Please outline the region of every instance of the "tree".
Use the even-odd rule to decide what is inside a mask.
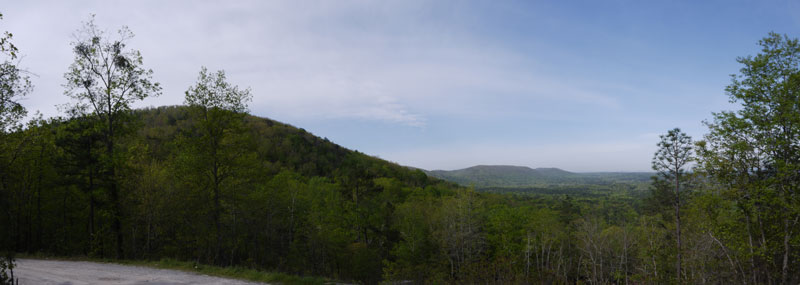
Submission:
[[[732,191],[739,210],[744,215],[748,233],[750,255],[759,258],[751,258],[751,273],[755,283],[792,283],[788,277],[797,275],[797,271],[791,272],[792,267],[797,269],[796,258],[792,258],[791,248],[797,246],[797,226],[800,221],[800,132],[800,42],[785,35],[771,33],[759,42],[762,51],[756,56],[741,57],[736,60],[743,65],[738,74],[732,75],[732,83],[725,88],[732,103],[741,103],[741,110],[715,113],[713,122],[706,123],[710,131],[702,145],[702,167],[717,182]]]
[[[482,230],[483,222],[479,212],[481,208],[480,201],[477,194],[471,189],[467,189],[458,192],[456,196],[444,200],[438,214],[439,224],[437,230],[433,233],[441,248],[446,254],[451,278],[458,280],[464,280],[474,276],[478,272],[473,272],[470,267],[476,264],[485,244],[485,238]]]
[[[86,237],[88,253],[93,256],[98,250],[102,259],[104,249],[96,247],[102,239],[97,233],[97,219],[96,210],[101,200],[95,192],[98,185],[97,180],[100,176],[101,167],[99,157],[102,152],[102,125],[97,116],[86,114],[83,110],[71,109],[69,115],[70,119],[57,126],[55,143],[62,152],[56,161],[60,175],[63,179],[62,184],[74,185],[82,190],[88,198],[89,211],[86,223],[88,224]]]
[[[674,206],[675,210],[677,251],[677,255],[676,268],[677,280],[680,284],[682,278],[681,267],[681,253],[682,249],[681,236],[680,205],[681,207],[680,195],[681,185],[686,183],[685,174],[685,168],[687,164],[694,160],[693,156],[692,141],[691,137],[680,131],[679,127],[668,131],[666,135],[660,135],[661,141],[657,144],[659,148],[656,152],[652,163],[653,167],[663,179],[671,181],[674,186],[675,198]]]
[[[778,197],[775,206],[782,210],[781,225],[783,229],[783,252],[781,269],[782,283],[788,283],[790,260],[790,240],[795,231],[800,216],[798,194],[800,187],[800,180],[798,176],[800,169],[800,44],[797,39],[793,39],[771,32],[767,37],[758,42],[762,47],[762,53],[754,57],[744,57],[736,60],[745,66],[739,70],[741,74],[733,76],[732,82],[726,89],[732,101],[743,102],[743,108],[738,115],[743,119],[751,123],[755,130],[754,135],[762,145],[772,177],[768,180]]]
[[[12,192],[10,185],[15,177],[13,173],[14,165],[18,160],[21,150],[25,144],[25,138],[12,137],[11,133],[22,129],[21,121],[27,113],[25,108],[19,103],[20,99],[32,91],[32,85],[26,72],[18,67],[17,55],[18,49],[12,42],[13,34],[7,31],[0,35],[0,73],[0,210],[0,214],[4,214],[2,218],[10,220],[12,215],[11,210],[12,198],[10,192]],[[10,246],[6,240],[10,235],[0,237],[0,249]],[[7,227],[8,221],[0,222],[0,232],[9,231]],[[2,13],[0,13],[0,19],[2,19]]]
[[[26,71],[20,69],[14,61],[17,59],[18,48],[11,42],[14,35],[6,31],[0,38],[0,53],[4,57],[0,66],[0,132],[6,132],[10,129],[18,126],[17,124],[27,113],[24,107],[19,103],[19,99],[23,97],[32,91],[32,85]],[[0,12],[0,20],[3,16]]]
[[[249,89],[240,89],[236,86],[231,85],[226,80],[225,72],[221,70],[214,73],[209,73],[206,67],[202,67],[196,84],[188,89],[185,93],[185,103],[191,107],[195,121],[194,129],[195,133],[189,143],[194,153],[187,155],[200,178],[196,182],[201,188],[211,191],[213,201],[212,218],[215,227],[216,243],[214,247],[213,261],[218,262],[222,240],[222,191],[226,184],[243,165],[239,160],[247,155],[243,138],[246,130],[242,127],[247,110],[247,103],[253,99]]]
[[[119,163],[116,158],[118,139],[131,129],[126,129],[132,104],[147,97],[160,95],[161,88],[159,84],[152,81],[152,70],[144,69],[142,56],[139,51],[127,49],[127,43],[134,35],[125,25],[119,30],[117,39],[112,39],[96,26],[93,15],[76,33],[76,39],[73,43],[74,60],[65,76],[67,81],[65,94],[77,101],[75,107],[86,108],[93,115],[102,120],[102,131],[105,148],[106,179],[110,200],[112,223],[112,230],[116,237],[116,258],[123,258],[123,239],[117,171]]]

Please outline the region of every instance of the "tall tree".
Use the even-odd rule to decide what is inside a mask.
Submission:
[[[246,153],[242,138],[245,130],[243,126],[244,120],[247,110],[247,105],[252,99],[249,88],[241,89],[227,82],[225,72],[221,70],[213,73],[208,72],[207,68],[202,67],[196,84],[188,89],[185,93],[185,103],[190,106],[193,113],[195,135],[189,143],[195,153],[188,155],[199,175],[197,182],[201,188],[211,191],[213,201],[212,218],[215,228],[216,242],[214,246],[213,261],[219,262],[222,239],[222,191],[226,184],[240,168],[241,164],[238,160],[244,157]]]
[[[76,38],[72,45],[75,58],[66,75],[65,94],[77,101],[74,105],[84,108],[102,120],[103,138],[105,146],[106,180],[110,199],[112,230],[116,239],[116,258],[123,258],[123,239],[117,171],[118,163],[116,158],[118,139],[126,134],[127,118],[131,111],[131,104],[148,97],[160,95],[161,88],[159,84],[152,81],[152,70],[142,68],[143,60],[139,51],[127,49],[127,42],[135,35],[125,26],[118,30],[118,37],[112,39],[94,23],[94,15],[76,32]]]
[[[661,141],[658,144],[659,149],[655,153],[652,164],[653,169],[657,171],[660,176],[667,181],[671,181],[674,186],[675,198],[674,206],[675,210],[677,251],[676,272],[677,281],[681,284],[682,276],[681,270],[682,260],[681,223],[680,216],[680,210],[681,202],[680,195],[681,185],[685,183],[686,177],[685,172],[685,168],[693,159],[692,139],[678,128],[675,128],[660,136]]]
[[[9,185],[12,178],[12,173],[13,166],[19,156],[21,148],[25,145],[24,138],[12,138],[9,133],[22,129],[21,121],[27,113],[25,108],[19,103],[20,99],[32,91],[32,85],[26,72],[18,67],[18,49],[12,42],[13,35],[6,30],[0,37],[0,209],[4,209],[0,213],[9,220],[12,214],[10,205],[11,201]],[[0,236],[0,250],[8,245],[5,238],[11,235]],[[0,232],[10,232],[6,226],[11,223],[0,222]],[[0,19],[4,16],[0,12]]]
[[[762,238],[755,241],[750,236],[749,249],[764,258],[767,268],[762,274],[767,280],[756,278],[756,269],[751,269],[757,282],[791,283],[790,276],[796,275],[797,271],[791,272],[792,268],[797,268],[796,258],[792,258],[791,248],[797,245],[798,222],[800,222],[800,144],[800,42],[785,35],[771,33],[759,42],[762,51],[755,56],[740,57],[736,60],[743,65],[738,74],[732,75],[732,83],[725,88],[732,103],[741,103],[741,108],[734,112],[722,112],[714,114],[714,121],[707,124],[710,130],[703,153],[703,167],[720,183],[734,189],[744,189],[737,198],[740,209],[746,217],[748,233],[752,231],[750,220],[754,220],[752,227]],[[760,254],[754,248],[760,249]]]
[[[19,122],[27,113],[24,107],[19,102],[20,99],[32,91],[32,85],[26,72],[18,67],[17,57],[18,49],[12,42],[13,34],[6,31],[0,37],[0,54],[3,58],[0,64],[0,132],[5,132],[12,128],[17,127]],[[0,19],[2,19],[2,13],[0,13]]]

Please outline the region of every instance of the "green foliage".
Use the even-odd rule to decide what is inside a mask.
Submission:
[[[152,70],[147,70],[142,67],[143,59],[139,51],[127,49],[127,43],[134,35],[125,25],[119,30],[117,39],[109,39],[104,31],[100,30],[94,22],[94,14],[90,18],[76,34],[77,41],[73,43],[74,60],[65,76],[67,81],[65,94],[78,101],[76,106],[85,106],[97,115],[104,118],[118,116],[120,112],[128,111],[133,102],[152,96],[159,96],[161,88],[159,84],[152,82]]]
[[[8,131],[17,129],[22,126],[18,125],[20,120],[26,116],[27,112],[25,108],[18,101],[28,94],[32,91],[32,86],[28,73],[18,67],[18,62],[12,62],[18,58],[18,49],[12,42],[13,35],[6,30],[0,37],[0,53],[2,57],[0,64],[0,139]],[[0,20],[3,18],[0,12]]]
[[[682,132],[678,127],[668,131],[666,135],[661,135],[658,145],[658,149],[655,154],[653,160],[653,169],[657,171],[662,177],[675,181],[679,180],[680,176],[684,174],[686,170],[685,167],[694,160],[693,156],[692,141],[691,137]]]
[[[14,255],[12,252],[2,252],[0,255],[0,285],[13,285],[18,283],[18,279],[14,277],[13,269],[16,267]]]
[[[386,280],[443,283],[514,283],[639,282],[668,283],[675,279],[674,216],[656,194],[649,198],[646,184],[570,185],[493,192],[469,190],[428,177],[424,173],[342,148],[291,126],[242,114],[236,131],[225,132],[219,152],[232,174],[220,184],[219,231],[215,223],[215,207],[208,161],[213,161],[202,128],[201,113],[187,106],[139,110],[134,113],[143,126],[119,147],[126,150],[119,172],[123,218],[124,247],[128,257],[151,260],[169,258],[219,266],[233,266],[370,283]],[[13,136],[43,143],[24,145],[18,169],[28,169],[30,174],[14,173],[14,201],[29,201],[9,210],[16,215],[0,224],[15,233],[3,238],[32,241],[13,245],[19,251],[114,257],[115,237],[106,184],[91,181],[101,176],[102,133],[92,114],[66,120],[42,121]],[[741,278],[741,270],[729,265],[747,259],[747,246],[740,237],[744,228],[735,224],[744,217],[734,204],[706,192],[686,196],[685,271],[719,282]],[[41,231],[25,229],[27,224],[37,225],[36,194],[39,166],[42,172]],[[710,269],[733,273],[709,275]],[[752,256],[766,256],[767,248]],[[667,187],[666,200],[674,198]],[[42,145],[48,155],[40,157]]]
[[[214,73],[209,73],[206,67],[202,67],[198,77],[197,83],[186,91],[185,104],[189,106],[203,109],[207,112],[217,110],[225,110],[237,113],[247,112],[247,103],[253,100],[249,89],[240,90],[237,86],[231,86],[226,80],[225,72],[221,70]]]
[[[0,64],[0,135],[4,135],[6,132],[15,130],[20,128],[19,121],[24,118],[27,114],[26,110],[19,101],[25,96],[31,92],[33,88],[28,75],[16,65],[7,59]]]
[[[33,90],[27,72],[18,67],[18,61],[14,62],[17,58],[18,48],[11,42],[13,35],[6,30],[0,37],[0,215],[10,216],[14,214],[14,209],[19,206],[16,202],[20,191],[17,189],[16,178],[19,173],[18,163],[23,151],[23,147],[27,139],[19,133],[24,127],[21,121],[27,114],[26,108],[19,101]],[[0,236],[0,250],[12,249],[15,242],[11,237],[16,231],[17,225],[5,224],[0,223],[0,233],[7,233]],[[0,20],[3,16],[0,12]]]
[[[726,89],[732,103],[741,103],[739,111],[715,113],[713,122],[706,122],[710,132],[698,146],[703,172],[709,177],[710,187],[728,206],[726,214],[736,218],[739,227],[732,227],[730,223],[712,224],[706,231],[724,251],[730,265],[730,269],[743,279],[756,283],[797,283],[798,254],[795,249],[799,244],[797,227],[800,220],[800,201],[797,194],[800,190],[798,175],[800,167],[800,53],[798,40],[772,33],[759,42],[762,49],[758,55],[738,58],[737,61],[743,65],[738,74],[733,75],[731,83]]]
[[[518,187],[488,187],[478,188],[478,191],[485,192],[514,194],[539,197],[558,196],[567,195],[578,198],[597,198],[615,196],[627,196],[631,197],[642,198],[647,195],[650,184],[649,182],[639,182],[637,183],[592,184],[557,185]]]
[[[130,134],[136,125],[131,123],[131,104],[148,97],[160,95],[160,84],[152,82],[152,70],[147,70],[142,67],[143,59],[139,51],[127,49],[127,42],[133,37],[133,33],[126,27],[119,29],[117,39],[109,40],[103,31],[96,26],[93,15],[76,33],[76,40],[73,44],[74,61],[64,76],[67,81],[65,95],[76,101],[67,110],[74,116],[83,116],[87,113],[100,125],[99,129],[105,149],[101,159],[103,169],[101,177],[106,185],[105,189],[109,195],[108,207],[112,222],[111,229],[115,235],[116,254],[119,259],[123,257],[123,241],[122,224],[123,214],[119,190],[118,171],[123,163],[124,153],[118,147],[119,140]]]
[[[17,57],[18,49],[11,41],[14,35],[7,31],[3,31],[5,32],[0,37],[0,52],[8,55],[13,59]],[[2,18],[4,14],[0,13],[0,21]]]
[[[478,191],[430,177],[426,173],[343,148],[297,127],[246,114],[251,92],[228,84],[225,73],[201,70],[197,83],[186,92],[187,105],[131,110],[129,103],[160,91],[142,67],[140,53],[124,49],[130,32],[123,28],[121,40],[109,42],[90,20],[75,45],[76,59],[67,75],[67,93],[77,99],[67,118],[35,119],[0,136],[0,246],[11,251],[106,258],[132,258],[130,262],[268,282],[319,284],[323,279],[291,276],[325,276],[332,279],[369,284],[384,282],[444,283],[559,284],[782,283],[797,284],[800,238],[797,229],[800,212],[798,194],[798,145],[798,41],[772,34],[761,42],[764,49],[758,56],[739,59],[746,66],[727,89],[733,100],[742,103],[741,111],[716,113],[707,137],[692,149],[689,137],[675,129],[663,136],[653,163],[661,175],[649,180],[653,173],[606,173],[576,174],[553,169],[529,169],[513,167],[476,167],[455,181],[483,181]],[[120,75],[105,78],[92,75],[97,67],[109,68]],[[686,170],[693,151],[699,156],[695,170]],[[124,84],[134,77],[139,86],[126,91]]]
[[[208,218],[213,226],[212,236],[215,240],[201,241],[200,245],[211,249],[197,257],[202,260],[216,264],[222,264],[221,259],[224,235],[229,234],[223,227],[224,213],[232,212],[232,233],[235,234],[238,222],[236,218],[244,188],[249,187],[251,182],[249,169],[256,165],[256,153],[247,145],[251,142],[244,124],[244,119],[247,103],[252,98],[248,90],[241,91],[236,87],[228,84],[223,70],[210,74],[204,66],[200,72],[197,83],[186,91],[186,102],[189,106],[191,123],[189,128],[177,137],[175,144],[177,150],[173,165],[182,171],[179,180],[188,192],[193,192],[193,196],[200,197],[198,207],[210,209]],[[240,245],[235,241],[232,246],[236,248]]]
[[[680,131],[680,128],[675,128],[660,136],[660,141],[652,163],[653,169],[657,171],[660,177],[656,178],[654,185],[654,192],[656,199],[663,199],[663,192],[667,182],[673,186],[674,192],[672,196],[674,197],[674,202],[676,233],[676,279],[678,283],[682,283],[684,278],[682,269],[683,259],[682,261],[683,248],[681,228],[681,219],[680,210],[682,205],[681,196],[685,196],[686,186],[688,183],[685,167],[690,163],[695,160],[691,137]],[[658,179],[663,179],[665,183],[661,183]]]

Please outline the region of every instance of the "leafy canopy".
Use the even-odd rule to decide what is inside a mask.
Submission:
[[[104,31],[100,30],[94,22],[94,14],[89,21],[84,23],[83,27],[77,31],[76,39],[73,43],[74,60],[65,76],[68,82],[64,85],[66,95],[78,101],[76,107],[89,107],[95,114],[106,117],[130,110],[132,103],[150,96],[159,96],[161,91],[160,84],[152,81],[153,70],[142,68],[143,60],[139,51],[127,48],[127,42],[135,35],[125,26],[118,30],[118,38],[110,39]]]
[[[196,107],[201,107],[205,109],[215,109],[226,110],[238,113],[247,112],[247,103],[253,100],[249,88],[241,89],[228,83],[224,71],[220,70],[211,74],[206,67],[202,67],[196,84],[188,89],[185,94],[185,104]]]
[[[26,71],[19,69],[18,64],[13,61],[17,59],[18,48],[11,42],[13,35],[6,31],[0,37],[0,55],[3,57],[0,63],[0,134],[14,128],[20,128],[19,122],[27,113],[24,107],[19,102],[20,99],[28,94],[32,91],[32,85]],[[2,13],[0,13],[0,19],[2,19]]]

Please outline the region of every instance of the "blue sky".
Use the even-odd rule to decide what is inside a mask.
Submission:
[[[38,110],[48,116],[59,115],[56,105],[70,101],[63,93],[63,75],[71,61],[70,37],[91,12],[97,15],[97,24],[111,32],[126,24],[137,35],[128,46],[141,51],[147,66],[164,88],[163,96],[142,101],[139,106],[179,105],[202,65],[227,71],[230,81],[254,91],[251,113],[296,125],[341,145],[405,165],[431,169],[457,169],[479,164],[508,164],[535,167],[557,167],[572,171],[648,171],[658,135],[678,126],[698,140],[706,132],[701,121],[712,117],[710,113],[733,108],[723,90],[740,67],[735,58],[758,53],[757,41],[771,31],[800,37],[800,1],[779,1],[266,1],[77,1],[4,1],[0,29],[14,33],[14,41],[24,56],[20,64],[34,73],[35,90],[23,103],[32,111]]]

